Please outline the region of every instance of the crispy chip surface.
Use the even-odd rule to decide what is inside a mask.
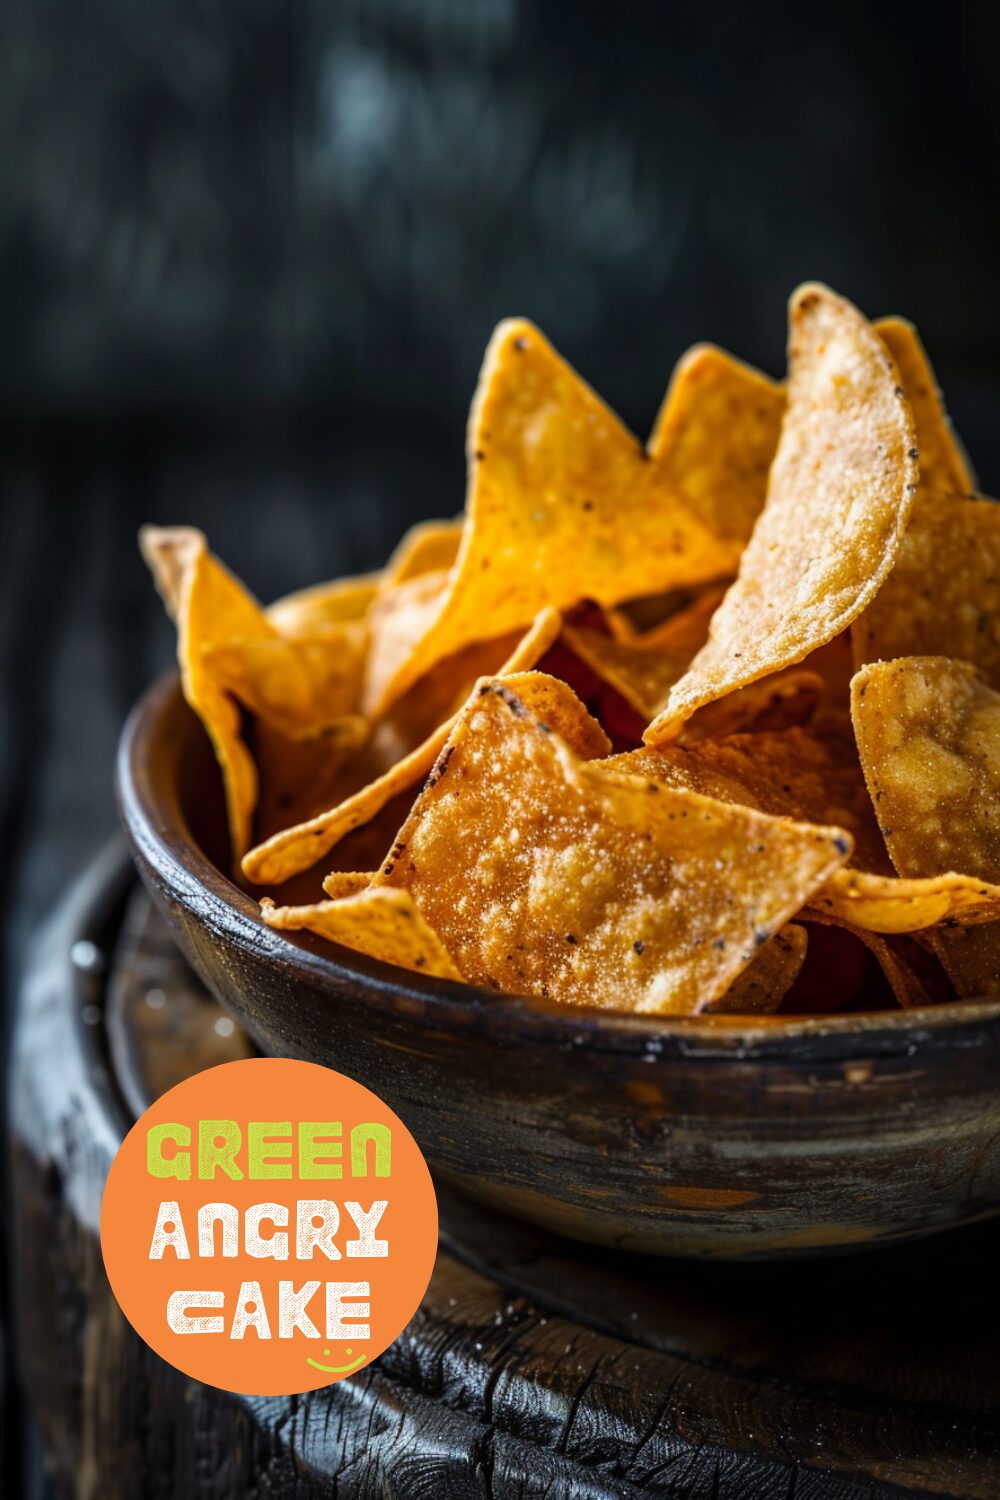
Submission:
[[[382,587],[384,591],[426,573],[450,570],[455,560],[462,538],[463,522],[460,518],[452,521],[429,521],[417,523],[404,536],[395,549],[384,572]]]
[[[316,740],[313,750],[304,752],[290,778],[301,786],[311,764],[319,771],[327,764],[327,755],[354,749],[365,732],[356,710],[366,635],[364,623],[352,619],[326,625],[317,636],[284,637],[243,585],[209,552],[204,536],[193,528],[144,527],[139,544],[177,626],[179,663],[185,697],[200,717],[212,741],[223,774],[233,855],[238,859],[251,842],[253,813],[259,793],[258,770],[244,740],[239,702],[285,741]]]
[[[854,745],[841,736],[793,727],[780,733],[738,734],[727,739],[636,750],[611,759],[608,765],[673,786],[685,786],[702,794],[799,821],[839,825],[850,832],[855,845],[852,863],[861,868],[840,869],[810,898],[810,907],[853,927],[888,934],[914,932],[946,921],[987,922],[1000,917],[999,890],[962,874],[943,874],[924,879],[898,879],[887,855]]]
[[[331,807],[305,821],[281,830],[245,855],[242,873],[257,884],[279,884],[316,863],[345,835],[369,821],[401,793],[416,786],[430,772],[455,723],[454,713],[407,753]],[[517,673],[533,666],[557,639],[562,619],[556,610],[543,610],[514,648],[500,670]],[[605,754],[610,746],[603,736],[595,753]]]
[[[735,1014],[770,1014],[776,1011],[802,969],[808,948],[808,935],[806,927],[790,922],[772,937],[720,998],[703,1007],[703,1013]]]
[[[358,716],[349,716],[307,738],[286,736],[264,719],[258,718],[243,726],[243,733],[258,773],[259,791],[253,818],[253,837],[262,842],[288,826],[290,822],[306,820],[327,805],[344,774],[344,768],[359,749],[367,733],[367,722]]]
[[[782,386],[712,345],[697,345],[678,362],[648,445],[651,458],[661,464],[668,482],[694,513],[706,519],[718,535],[745,543],[764,504],[769,469],[777,447],[786,402]]]
[[[853,862],[864,868],[889,873],[893,871],[877,826],[855,746],[839,735],[817,733],[805,726],[755,734],[739,733],[719,740],[671,745],[658,749],[647,747],[612,758],[607,764],[614,768],[674,786],[685,787],[707,796],[752,807],[773,816],[789,817],[801,822],[834,824],[849,831],[854,842]]]
[[[820,675],[804,667],[791,667],[737,689],[723,697],[705,705],[701,711],[683,725],[678,739],[686,743],[694,743],[706,739],[718,739],[740,732],[761,732],[779,730],[808,723],[813,719],[823,699],[825,684]]]
[[[579,745],[596,740],[583,707],[564,684],[537,674],[522,674],[477,685],[376,882],[408,889],[468,980],[515,992],[640,1012],[689,1013],[717,1001],[773,934],[850,854],[850,836],[837,828],[806,827],[624,774],[580,756]]]
[[[346,621],[323,627],[318,634],[287,639],[277,635],[267,638],[233,638],[203,645],[202,654],[206,671],[251,711],[289,739],[309,739],[350,717],[356,721],[347,731],[358,744],[367,723],[358,714],[367,637],[366,629],[362,621]]]
[[[968,880],[979,881],[984,900],[1000,886],[1000,695],[981,680],[971,664],[944,657],[915,657],[871,664],[857,674],[852,687],[852,707],[860,755],[888,849],[898,870],[905,875],[925,876],[958,870]],[[962,996],[1000,992],[1000,922],[968,931],[934,934],[934,948]]]
[[[374,573],[357,577],[341,579],[300,590],[272,603],[265,612],[269,621],[286,637],[313,636],[321,633],[326,627],[339,625],[344,622],[364,620],[376,596],[381,575]]]
[[[956,869],[986,883],[1000,877],[1000,695],[982,681],[971,664],[939,656],[906,658],[871,664],[855,675],[852,691],[852,709],[860,757],[885,841],[897,870],[908,876],[929,876]]]
[[[873,326],[893,358],[913,413],[920,465],[921,484],[926,488],[959,495],[968,494],[976,488],[975,478],[961,444],[952,428],[934,372],[914,326],[905,319],[894,317],[879,320]]]
[[[871,604],[851,627],[856,664],[907,656],[950,656],[973,663],[991,686],[1000,691],[1000,503],[935,493],[922,488],[892,571]]]
[[[842,631],[872,599],[891,568],[913,503],[918,477],[913,421],[894,366],[872,328],[853,306],[824,287],[808,284],[795,293],[790,304],[789,401],[769,482],[767,500],[742,559],[739,574],[713,618],[708,641],[670,695],[667,707],[646,732],[648,743],[663,743],[677,736],[684,722],[701,706],[802,659]]]
[[[362,698],[363,709],[374,717],[380,715],[388,704],[402,695],[398,691],[388,694],[389,687],[396,683],[420,642],[437,619],[446,596],[450,573],[439,569],[410,576],[380,592],[369,614],[370,641]],[[478,641],[499,634],[483,624],[480,634],[471,639]]]
[[[566,643],[573,652],[647,721],[661,710],[673,685],[683,674],[706,639],[711,618],[723,595],[721,589],[709,589],[687,606],[650,631],[623,639],[588,627],[567,625],[563,632]]]
[[[205,662],[205,647],[235,638],[271,638],[275,633],[250,595],[209,553],[204,535],[190,527],[161,528],[146,526],[140,533],[140,546],[160,592],[178,627],[178,659],[185,698],[200,718],[210,738],[222,773],[233,856],[237,859],[250,842],[252,813],[259,793],[256,765],[241,737],[241,719],[237,704]]]
[[[734,572],[740,547],[720,537],[678,497],[662,469],[529,322],[514,320],[500,324],[488,349],[470,419],[467,517],[461,547],[439,612],[407,660],[369,696],[376,713],[439,660],[475,640],[522,627],[544,606],[568,607],[588,598],[604,605],[670,588],[692,586]]]
[[[302,906],[275,907],[271,902],[262,903],[262,914],[269,927],[284,931],[307,930],[334,942],[388,963],[436,977],[461,980],[461,976],[442,944],[406,891],[384,888],[366,889],[339,899]]]

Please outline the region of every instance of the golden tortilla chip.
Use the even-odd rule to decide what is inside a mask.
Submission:
[[[327,897],[334,901],[342,899],[347,896],[359,894],[370,886],[375,875],[375,871],[359,872],[338,870],[328,873],[323,882],[323,890]]]
[[[307,930],[337,944],[363,953],[387,963],[435,977],[457,980],[463,978],[438,938],[407,892],[382,887],[377,889],[366,889],[339,899],[302,906],[278,907],[266,900],[261,903],[263,919],[270,927],[284,931]]]
[[[981,680],[971,664],[939,656],[906,658],[868,665],[855,676],[852,694],[855,729],[862,763],[890,855],[900,874],[977,882],[984,910],[1000,892],[1000,694]],[[969,997],[1000,991],[1000,923],[994,922],[973,932],[936,932],[933,946],[961,995]],[[965,910],[954,913],[965,926],[975,913]]]
[[[308,820],[277,833],[244,856],[242,873],[256,884],[278,884],[317,863],[343,836],[370,820],[396,796],[413,787],[429,774],[454,725],[455,715],[432,732],[428,738],[376,778],[333,807]],[[534,665],[557,639],[561,626],[561,617],[555,610],[544,610],[510,655],[502,670],[515,673]],[[609,748],[605,739],[601,753]]]
[[[1000,690],[1000,503],[933,493],[922,488],[892,571],[871,604],[851,628],[856,663],[859,667],[870,661],[908,656],[949,656],[973,663],[991,686]]]
[[[328,805],[343,777],[345,767],[364,742],[368,731],[367,721],[357,716],[349,716],[307,738],[290,738],[262,718],[254,718],[243,725],[243,734],[258,772],[259,790],[253,818],[253,837],[259,843],[295,822],[306,820]]]
[[[364,619],[376,596],[381,574],[372,574],[342,579],[313,586],[286,596],[270,605],[265,612],[269,621],[285,637],[309,637],[321,634],[325,628]]]
[[[918,449],[921,483],[923,487],[951,494],[968,494],[976,489],[976,481],[961,443],[952,428],[934,372],[914,326],[905,319],[894,317],[877,321],[873,326],[893,358],[913,414]]]
[[[770,1014],[777,1011],[802,968],[807,953],[808,935],[805,927],[789,923],[771,938],[719,999],[703,1007],[702,1013],[733,1014]]]
[[[838,872],[811,900],[810,907],[840,917],[852,926],[883,934],[915,933],[938,925],[958,922],[971,924],[990,923],[1000,918],[1000,887],[954,872],[923,878],[908,878],[871,874],[861,870],[847,869]]]
[[[204,536],[192,528],[142,528],[139,544],[177,626],[179,663],[185,696],[205,725],[223,773],[233,855],[238,859],[250,842],[259,788],[257,768],[244,740],[240,703],[285,740],[317,740],[311,751],[302,752],[307,763],[319,765],[336,751],[340,760],[364,738],[364,725],[356,713],[365,636],[363,624],[349,621],[328,628],[321,638],[284,638],[250,594],[209,551]],[[301,766],[292,776],[300,784],[303,773]]]
[[[755,734],[739,733],[719,740],[677,744],[657,749],[646,747],[609,759],[608,766],[675,787],[682,787],[719,800],[741,804],[776,817],[788,817],[804,823],[833,824],[848,830],[854,843],[853,863],[874,872],[893,872],[873,812],[863,773],[853,744],[836,735],[819,735],[809,727],[792,727],[785,730]]]
[[[179,662],[185,698],[200,718],[210,738],[222,772],[233,855],[237,859],[250,842],[252,812],[258,797],[257,769],[241,736],[241,715],[235,701],[206,664],[204,647],[236,637],[269,639],[275,633],[250,595],[209,553],[204,535],[190,527],[162,528],[147,526],[140,531],[140,546],[162,597],[177,625]]]
[[[793,728],[778,733],[738,734],[726,739],[642,749],[612,758],[608,766],[670,785],[798,821],[843,826],[854,839],[853,868],[839,869],[810,899],[810,908],[843,920],[848,926],[889,934],[914,932],[947,921],[985,922],[1000,916],[996,890],[969,876],[951,874],[925,879],[901,879],[893,875],[854,746],[838,736],[818,734],[807,728]]]
[[[683,679],[673,688],[666,708],[647,730],[646,741],[659,745],[677,737],[684,723],[704,704],[797,662],[841,632],[871,601],[893,564],[916,492],[918,474],[913,422],[895,367],[872,328],[853,306],[824,287],[808,284],[795,293],[790,304],[789,401],[778,449],[770,474],[767,500],[742,559],[739,574],[713,617],[709,638]]]
[[[373,717],[378,717],[389,703],[386,690],[390,684],[398,680],[401,671],[412,657],[416,647],[437,618],[446,595],[450,574],[446,569],[415,575],[381,592],[369,615],[370,641],[361,706]],[[488,625],[483,626],[488,639],[502,632],[490,631]],[[482,631],[477,639],[484,639]]]
[[[777,447],[787,398],[784,387],[712,345],[697,345],[679,361],[647,447],[652,457],[661,461],[677,493],[721,535],[747,541],[765,501],[769,469]],[[913,413],[923,486],[954,494],[968,494],[977,486],[964,449],[951,427],[932,368],[912,323],[894,316],[872,324],[894,360]]]
[[[368,701],[376,714],[439,660],[475,640],[523,627],[542,607],[567,608],[586,598],[605,605],[670,588],[693,586],[734,572],[740,545],[721,538],[676,495],[662,468],[529,323],[516,319],[499,325],[488,349],[470,419],[468,505],[463,541],[440,610],[411,655]]]
[[[926,940],[931,950],[937,957],[948,974],[959,997],[968,1000],[987,999],[1000,1000],[1000,922],[928,934]]]
[[[867,665],[853,679],[852,706],[859,754],[883,836],[897,871],[906,876],[932,876],[956,869],[985,883],[1000,878],[1000,695],[981,680],[971,664],[939,656],[906,658]]]
[[[777,447],[785,406],[785,395],[782,386],[712,345],[697,345],[677,364],[648,445],[649,456],[661,465],[672,490],[720,536],[746,543],[764,503],[769,469]]]
[[[408,889],[469,982],[571,1002],[646,1013],[691,1013],[718,1001],[771,937],[851,852],[850,834],[835,828],[809,828],[623,774],[579,754],[574,743],[592,752],[600,734],[566,685],[538,673],[480,682],[466,706],[375,883]]]
[[[291,740],[311,738],[331,727],[338,727],[355,745],[361,743],[367,731],[367,721],[358,714],[367,638],[364,622],[350,621],[324,628],[323,634],[289,640],[278,635],[262,639],[232,638],[202,647],[206,670],[253,713]]]
[[[683,674],[707,637],[710,620],[723,595],[721,589],[710,589],[651,631],[634,635],[626,641],[594,629],[566,624],[562,637],[574,654],[611,687],[639,714],[648,720],[660,711],[672,686]]]
[[[337,870],[327,874],[323,881],[323,891],[330,900],[338,901],[350,896],[358,895],[369,888],[374,878],[375,871],[345,871]]]
[[[463,519],[459,518],[451,521],[428,521],[419,523],[410,528],[396,547],[386,567],[383,579],[383,592],[428,572],[448,571],[453,565],[462,539]]]
[[[775,731],[811,722],[823,698],[824,682],[818,674],[802,667],[792,667],[736,690],[708,704],[683,727],[678,741],[689,744],[704,740],[722,738],[739,732],[752,733]]]

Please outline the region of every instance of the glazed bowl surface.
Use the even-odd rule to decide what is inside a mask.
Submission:
[[[255,899],[228,877],[220,783],[205,736],[170,672],[146,691],[123,730],[116,776],[120,812],[138,870],[197,973],[267,1053],[319,1062],[355,1078],[378,1093],[410,1127],[436,1174],[487,1204],[580,1240],[665,1255],[741,1259],[823,1254],[884,1245],[987,1217],[1000,1209],[1000,999],[915,1010],[797,1018],[650,1018],[563,1007],[410,973],[304,935],[293,938],[265,926]]]

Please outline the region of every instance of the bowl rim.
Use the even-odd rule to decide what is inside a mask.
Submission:
[[[287,975],[342,1000],[347,989],[363,989],[365,1003],[428,1025],[495,1037],[507,1044],[519,1040],[593,1052],[638,1055],[651,1062],[665,1056],[708,1056],[738,1060],[835,1061],[1000,1044],[1000,997],[929,1007],[814,1016],[651,1016],[565,1005],[418,974],[330,943],[322,953],[303,947],[263,922],[257,901],[208,858],[191,835],[174,780],[160,790],[152,773],[155,757],[181,745],[185,719],[195,733],[198,719],[184,701],[178,671],[170,667],[140,695],[124,725],[118,747],[114,785],[119,813],[135,859],[206,929]]]

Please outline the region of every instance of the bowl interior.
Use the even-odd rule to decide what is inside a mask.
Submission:
[[[407,1006],[439,1025],[457,1021],[463,1011],[475,1013],[481,1025],[495,1024],[509,1041],[514,1033],[552,1040],[559,1044],[631,1052],[694,1051],[767,1056],[804,1048],[826,1055],[839,1047],[847,1056],[862,1038],[867,1055],[883,1048],[893,1051],[919,1038],[1000,1018],[1000,997],[906,1011],[897,1009],[803,1016],[640,1017],[588,1008],[573,1008],[418,975],[328,943],[307,933],[281,934],[267,927],[260,919],[257,888],[248,892],[231,878],[221,779],[206,734],[182,697],[177,673],[170,671],[155,682],[138,703],[123,731],[116,774],[121,817],[140,864],[209,930],[252,951],[261,965],[279,966],[315,988],[339,994],[346,984],[362,987],[375,1005]],[[298,892],[282,887],[285,899],[317,899],[318,877],[311,875]]]

